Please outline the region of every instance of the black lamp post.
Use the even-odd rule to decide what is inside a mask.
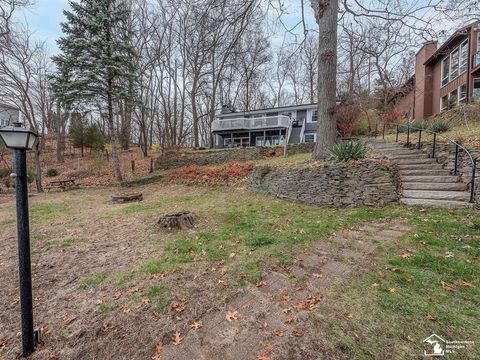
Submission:
[[[0,135],[7,148],[13,149],[14,155],[14,160],[16,184],[16,202],[19,263],[20,291],[22,331],[22,342],[23,356],[29,356],[34,350],[35,342],[34,338],[31,273],[30,245],[28,203],[27,175],[26,162],[26,150],[31,150],[39,136],[35,133],[22,127],[22,123],[17,122],[10,126],[0,128]]]

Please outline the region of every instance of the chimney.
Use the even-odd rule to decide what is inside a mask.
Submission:
[[[425,62],[437,51],[437,43],[432,41],[425,43],[416,55],[415,72],[415,108],[414,112],[416,120],[420,121],[431,115],[433,110],[433,66],[425,66]]]
[[[222,105],[221,115],[222,114],[227,114],[232,112],[232,110],[231,110],[229,105],[223,104],[225,105]]]

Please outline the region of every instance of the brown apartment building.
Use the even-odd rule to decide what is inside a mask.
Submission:
[[[458,30],[444,43],[439,48],[436,42],[429,42],[423,45],[416,55],[415,74],[404,87],[408,90],[396,99],[394,110],[399,112],[409,118],[417,120],[422,120],[445,109],[473,100],[480,101],[480,22],[476,22]]]

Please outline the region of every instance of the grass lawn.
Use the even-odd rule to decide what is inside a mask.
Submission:
[[[479,262],[480,220],[477,212],[466,210],[447,211],[399,207],[352,209],[321,209],[251,194],[242,189],[193,187],[159,183],[141,187],[145,200],[139,203],[111,204],[108,198],[116,189],[84,189],[61,193],[44,194],[31,198],[31,223],[36,323],[44,328],[45,345],[35,355],[68,358],[151,358],[160,342],[164,346],[162,359],[191,357],[209,354],[211,358],[237,358],[254,359],[264,351],[273,359],[314,358],[349,359],[389,358],[393,359],[422,358],[424,338],[434,333],[448,340],[474,340],[480,329],[478,318],[479,298]],[[12,358],[19,351],[17,271],[13,198],[2,198],[0,212],[0,302],[4,309],[0,315],[0,358]],[[318,244],[333,252],[358,250],[358,242],[374,244],[375,253],[350,261],[324,254],[325,262],[344,262],[350,273],[338,275],[335,282],[318,290],[321,300],[304,313],[287,298],[308,290],[294,269],[302,270],[310,279],[321,277],[324,268],[318,267],[319,274],[306,272],[299,257],[310,255]],[[193,231],[169,231],[158,228],[155,223],[159,216],[181,210],[194,211],[198,227]],[[360,231],[362,225],[372,224],[386,231],[398,220],[409,226],[396,239],[373,237]],[[272,276],[283,271],[286,285],[277,290],[283,301],[262,290],[263,285],[270,285]],[[278,316],[292,316],[293,323],[278,324],[268,312],[284,305]],[[458,354],[461,359],[480,357],[480,350],[478,345]],[[239,320],[225,321],[226,310],[236,310],[240,315]],[[266,309],[261,315],[246,316],[249,307]],[[190,325],[198,320],[204,321],[201,330]],[[174,341],[176,331],[181,334],[180,344]],[[341,243],[334,241],[342,234],[347,240]],[[303,161],[305,156],[298,155],[292,160]]]

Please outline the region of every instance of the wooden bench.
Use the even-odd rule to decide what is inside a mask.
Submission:
[[[58,188],[62,190],[62,191],[67,190],[78,187],[76,183],[75,179],[66,179],[64,180],[60,180],[50,181],[49,183],[46,187],[47,191],[49,191],[54,188]]]

